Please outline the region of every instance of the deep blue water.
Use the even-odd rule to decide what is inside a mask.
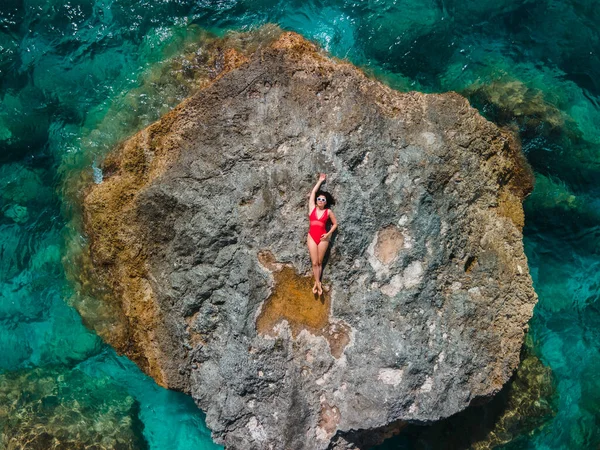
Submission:
[[[202,29],[219,35],[231,30],[247,30],[269,22],[312,38],[336,56],[350,59],[397,89],[436,92],[454,90],[465,94],[487,118],[518,130],[528,159],[536,172],[536,189],[526,203],[525,245],[539,301],[531,325],[532,350],[553,373],[556,391],[555,415],[522,434],[511,437],[507,448],[564,449],[591,449],[600,446],[600,309],[599,305],[600,135],[600,81],[600,13],[592,0],[489,1],[427,0],[318,1],[232,0],[3,0],[0,6],[0,392],[0,449],[51,417],[59,417],[56,427],[83,440],[96,436],[80,434],[72,424],[86,420],[103,425],[106,434],[134,446],[156,449],[214,449],[202,417],[188,397],[159,388],[126,359],[118,356],[84,325],[73,305],[94,310],[94,298],[79,298],[77,284],[69,275],[71,249],[86,242],[77,232],[78,211],[73,197],[79,187],[71,182],[82,169],[91,172],[97,161],[118,141],[159,117],[190,91],[184,87],[174,88],[156,81],[171,59],[208,39]],[[387,448],[420,448],[424,445],[406,438],[389,442]]]

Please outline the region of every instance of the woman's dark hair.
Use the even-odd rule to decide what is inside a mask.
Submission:
[[[330,193],[325,191],[320,190],[315,194],[315,199],[322,195],[326,198],[326,204],[325,208],[329,208],[334,205],[335,205],[335,200],[334,198]]]

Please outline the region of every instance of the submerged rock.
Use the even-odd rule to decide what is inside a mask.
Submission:
[[[148,448],[142,434],[143,425],[138,417],[139,406],[132,397],[108,380],[91,378],[79,370],[66,370],[62,368],[31,369],[0,374],[0,448],[8,450],[26,449],[33,450],[72,449],[117,449],[128,450]]]
[[[189,393],[205,412],[215,440],[230,448],[318,449],[362,439],[365,431],[376,430],[386,435],[408,423],[425,423],[446,418],[498,392],[517,366],[525,329],[536,301],[522,245],[523,212],[521,202],[531,189],[532,176],[513,136],[485,120],[458,94],[431,95],[394,92],[347,63],[331,60],[298,35],[287,33],[249,58],[225,51],[227,69],[211,84],[152,125],[125,142],[102,164],[103,182],[90,188],[84,200],[86,227],[97,274],[112,291],[115,309],[121,312],[126,332],[103,334],[106,340],[129,356],[162,385]],[[310,263],[306,247],[307,197],[319,171],[328,173],[340,226],[325,267],[326,294],[320,300],[311,294]]]

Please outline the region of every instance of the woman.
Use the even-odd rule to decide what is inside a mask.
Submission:
[[[309,204],[309,214],[310,226],[307,239],[307,243],[312,263],[313,273],[315,281],[312,292],[319,295],[323,293],[321,282],[322,268],[322,263],[329,244],[330,237],[337,228],[337,221],[334,214],[329,208],[333,203],[333,199],[330,194],[319,190],[320,186],[326,179],[326,174],[320,174],[319,178],[310,195]],[[328,219],[332,224],[331,229],[327,233],[326,226]]]

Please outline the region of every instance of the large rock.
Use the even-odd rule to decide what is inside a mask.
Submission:
[[[329,59],[301,37],[288,32],[248,60],[232,51],[227,60],[228,71],[167,115],[120,146],[103,164],[104,182],[91,188],[85,199],[85,216],[97,273],[111,289],[128,329],[104,336],[163,385],[189,393],[205,412],[215,440],[235,449],[323,449],[359,434],[357,430],[390,430],[389,424],[436,421],[497,393],[516,368],[526,326],[536,301],[522,245],[522,199],[531,189],[532,177],[513,137],[485,120],[458,94],[431,95],[396,92],[371,79],[350,64]],[[319,171],[329,173],[328,186],[339,202],[334,209],[340,225],[324,270],[327,292],[321,300],[311,294],[310,263],[307,248],[307,197]]]

